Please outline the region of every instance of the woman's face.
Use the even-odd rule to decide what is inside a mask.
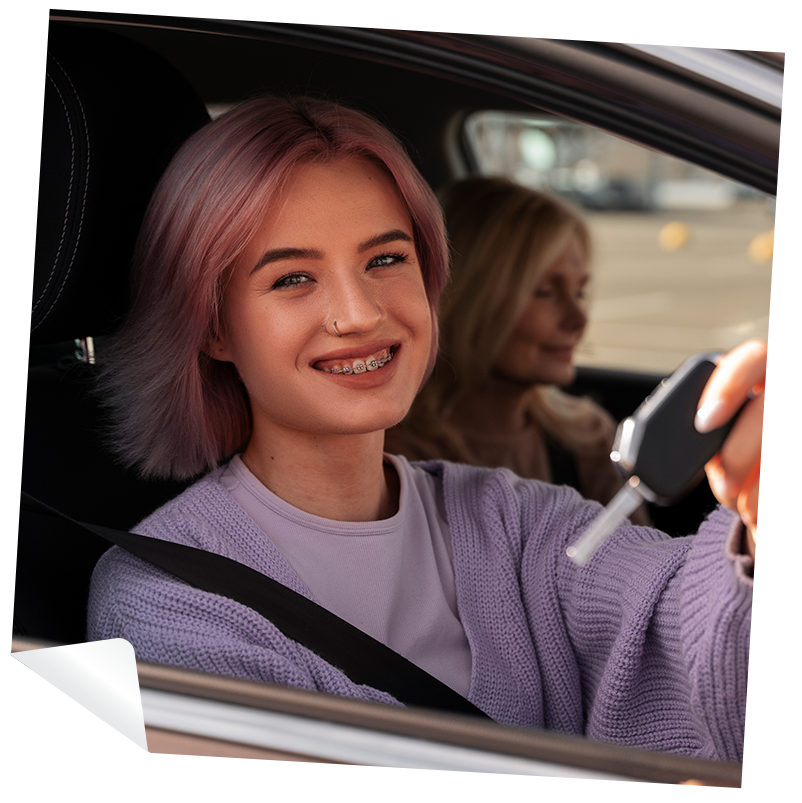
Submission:
[[[235,265],[223,299],[221,335],[211,344],[210,355],[235,365],[250,397],[255,432],[303,431],[317,435],[375,432],[396,424],[406,413],[423,380],[432,344],[432,318],[414,242],[411,218],[390,177],[368,161],[351,158],[298,166],[290,176],[284,192],[274,201],[261,227]]]
[[[508,379],[526,385],[543,384],[567,385],[573,381],[576,372],[572,364],[574,351],[584,332],[587,322],[585,302],[585,286],[589,278],[585,253],[578,236],[573,234],[565,247],[545,270],[518,320],[510,337],[502,349],[494,368],[497,373]]]

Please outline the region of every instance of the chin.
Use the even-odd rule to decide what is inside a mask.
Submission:
[[[363,415],[359,415],[358,411],[349,416],[350,420],[341,422],[338,434],[349,434],[358,435],[387,430],[401,422],[409,410],[409,406],[404,407],[396,407],[378,412],[374,409]]]
[[[558,386],[567,386],[572,384],[576,378],[576,370],[572,365],[571,367],[560,372],[556,372],[558,375],[552,383]]]
[[[547,355],[539,355],[538,360],[522,361],[510,361],[506,364],[497,365],[493,368],[495,376],[507,382],[524,388],[540,385],[554,385],[562,387],[572,384],[576,377],[576,369],[573,363],[563,359],[551,358]]]
[[[574,382],[576,375],[576,369],[572,366],[567,368],[563,367],[550,370],[541,370],[524,375],[498,374],[508,381],[519,385],[522,387],[533,387],[539,385],[551,385],[562,387],[570,385]]]

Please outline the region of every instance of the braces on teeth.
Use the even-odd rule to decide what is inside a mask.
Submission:
[[[335,365],[333,368],[320,368],[324,372],[335,374],[359,374],[376,370],[382,367],[393,358],[393,352],[385,350],[378,356],[371,356],[365,359],[360,359],[354,360],[352,365],[346,364],[340,367]]]

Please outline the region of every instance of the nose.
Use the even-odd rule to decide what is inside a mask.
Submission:
[[[584,330],[588,321],[588,317],[583,303],[572,295],[567,295],[564,300],[564,306],[561,324],[563,329],[572,333]]]
[[[385,316],[384,309],[372,289],[369,280],[358,277],[343,277],[337,281],[330,294],[327,315],[329,321],[336,321],[338,333],[342,336],[349,334],[364,334],[375,330]]]

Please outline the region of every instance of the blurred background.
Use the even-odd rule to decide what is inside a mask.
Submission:
[[[527,115],[498,111],[484,111],[469,116],[464,127],[465,144],[480,173],[505,175],[521,183],[550,191],[571,201],[583,211],[593,236],[590,324],[577,356],[578,365],[646,371],[673,371],[690,352],[732,348],[749,337],[767,338],[775,208],[774,198],[703,169],[586,126],[546,115]]]

